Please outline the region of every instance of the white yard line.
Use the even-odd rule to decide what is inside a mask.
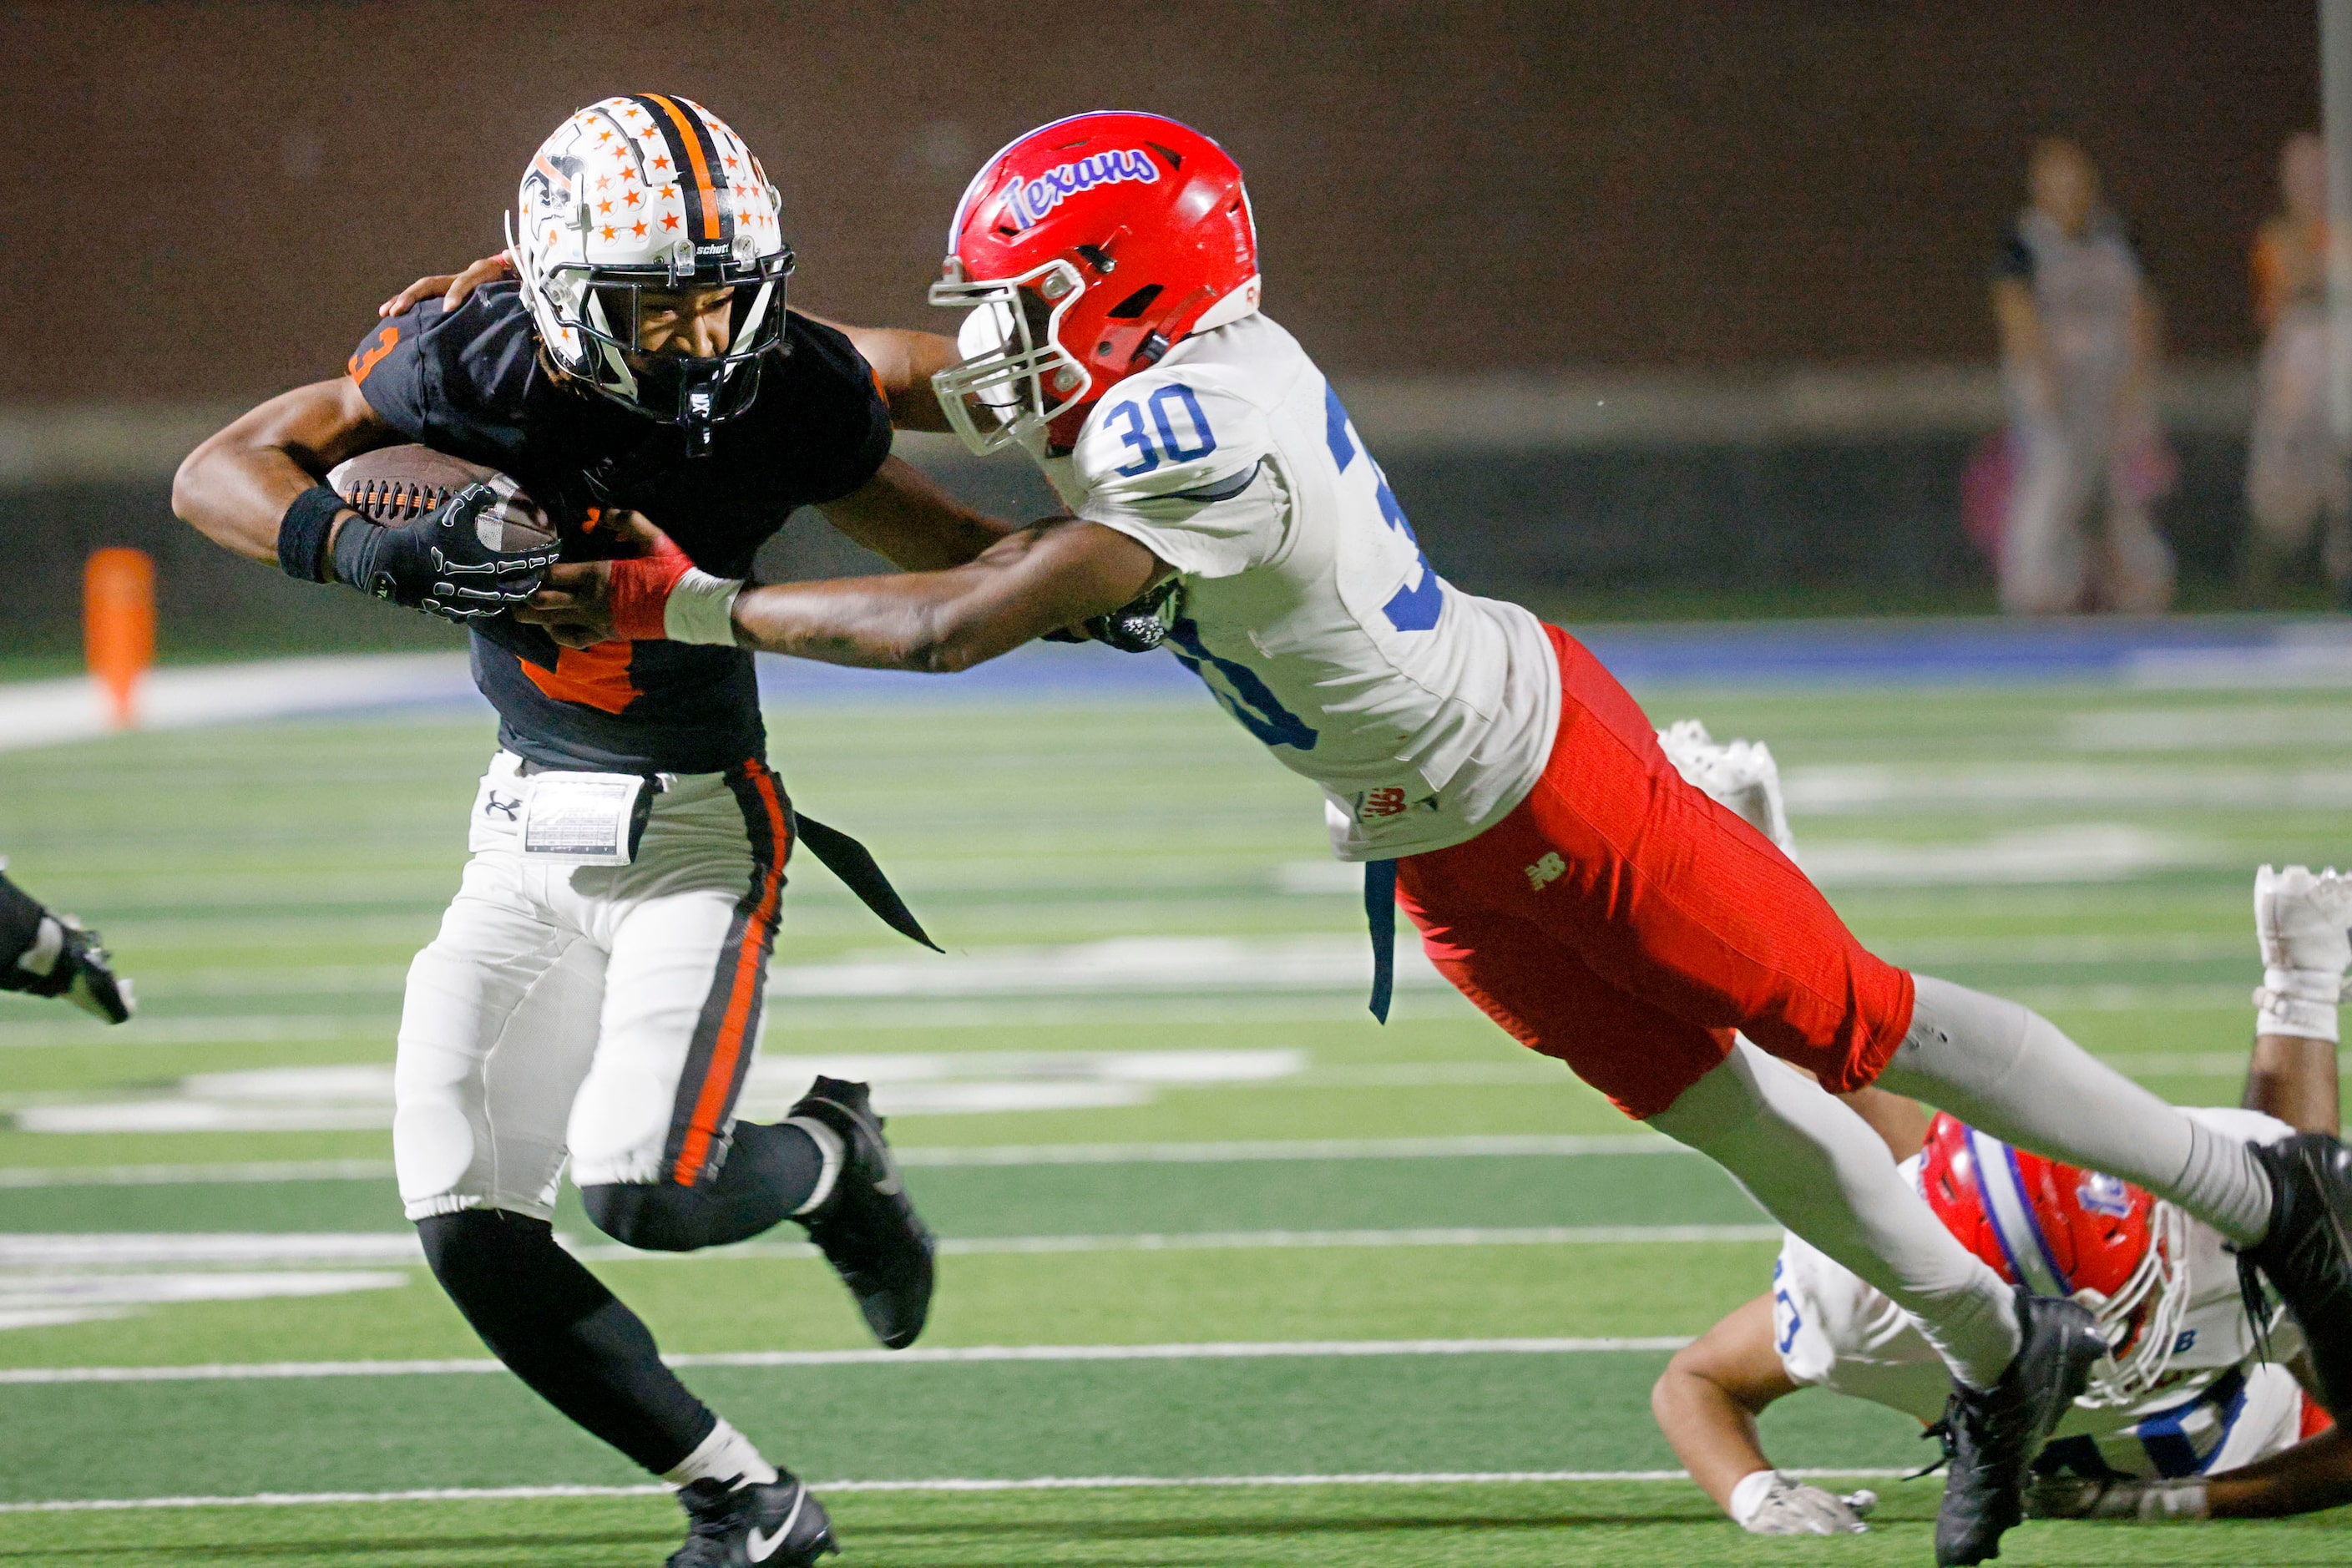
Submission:
[[[297,658],[151,670],[142,680],[137,697],[142,729],[169,730],[405,706],[447,706],[481,710],[465,654],[453,652]],[[113,731],[107,702],[96,682],[87,677],[11,684],[0,689],[0,752],[101,738]]]
[[[1732,1225],[1490,1227],[1220,1232],[943,1238],[938,1247],[942,1256],[1017,1255],[1328,1248],[1511,1246],[1669,1245],[1778,1242],[1783,1234],[1777,1226]],[[582,1260],[677,1263],[726,1258],[814,1258],[820,1255],[808,1243],[751,1243],[690,1253],[642,1251],[613,1244],[574,1244],[568,1248]]]
[[[1497,1227],[1442,1227],[1039,1235],[941,1238],[940,1254],[966,1256],[1080,1253],[1502,1246],[1678,1245],[1777,1241],[1782,1233],[1769,1224]],[[312,1264],[415,1266],[424,1260],[413,1230],[352,1232],[0,1232],[0,1270],[267,1267],[295,1268]],[[689,1252],[646,1251],[567,1233],[557,1237],[575,1257],[594,1261],[644,1261],[677,1264],[719,1259],[818,1258],[816,1247],[805,1242],[751,1242]]]
[[[92,1186],[265,1184],[320,1181],[393,1180],[396,1172],[390,1160],[336,1160],[207,1164],[166,1164],[78,1167],[0,1167],[0,1189],[31,1189]]]
[[[984,1493],[1036,1490],[1165,1489],[1192,1489],[1687,1482],[1685,1471],[1660,1469],[1489,1472],[1393,1472],[1203,1477],[1115,1476],[857,1480],[832,1480],[811,1483],[815,1492]],[[474,1489],[432,1489],[369,1492],[260,1493],[239,1496],[194,1496],[0,1502],[0,1513],[34,1513],[235,1507],[290,1507],[374,1503],[488,1501],[656,1497],[668,1495],[673,1489],[656,1483],[622,1486],[562,1485]],[[1910,1472],[1885,1468],[1799,1469],[1784,1472],[1801,1478],[1895,1479]]]
[[[720,1352],[665,1356],[670,1366],[751,1368],[1281,1359],[1310,1359],[1470,1355],[1541,1355],[1673,1352],[1692,1342],[1689,1336],[1311,1342],[1250,1342],[1042,1346],[982,1346],[917,1349]],[[150,1367],[26,1368],[0,1370],[0,1385],[298,1380],[350,1377],[399,1377],[500,1373],[503,1364],[488,1357],[431,1360],[235,1363]]]
[[[903,1167],[945,1168],[1497,1157],[1603,1157],[1625,1155],[1691,1155],[1694,1152],[1654,1134],[1635,1133],[1598,1135],[1515,1135],[1339,1140],[915,1147],[896,1150]],[[386,1159],[204,1164],[168,1164],[74,1167],[0,1167],[0,1190],[90,1186],[263,1184],[394,1179],[395,1167]]]

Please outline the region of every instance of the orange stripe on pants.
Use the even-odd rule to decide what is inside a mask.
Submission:
[[[760,977],[760,957],[775,920],[791,836],[773,773],[755,758],[744,764],[771,829],[771,860],[762,876],[760,897],[746,924],[739,950],[728,1003],[672,1177],[678,1185],[694,1186],[718,1133],[719,1119],[732,1092],[736,1066],[742,1053]]]

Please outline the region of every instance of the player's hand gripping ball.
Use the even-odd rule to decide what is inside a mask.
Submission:
[[[365,521],[348,524],[335,549],[336,575],[377,597],[460,623],[505,614],[538,590],[561,551],[555,525],[510,478],[493,469],[414,445],[382,448],[357,456],[331,470],[327,482]]]

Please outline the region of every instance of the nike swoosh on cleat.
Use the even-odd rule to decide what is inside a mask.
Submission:
[[[755,1524],[750,1531],[747,1542],[747,1559],[753,1563],[763,1563],[772,1556],[790,1534],[805,1504],[807,1494],[804,1489],[796,1497],[791,1512],[772,1535],[764,1536]]]

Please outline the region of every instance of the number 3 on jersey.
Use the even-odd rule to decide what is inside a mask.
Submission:
[[[1385,616],[1399,633],[1434,629],[1444,610],[1443,586],[1380,468],[1365,454],[1376,488],[1376,498],[1384,521],[1414,545],[1419,571],[1419,580],[1402,585],[1382,607]],[[1336,393],[1327,383],[1327,442],[1339,469],[1344,474],[1359,451],[1347,415]]]
[[[1144,403],[1150,412],[1149,427],[1143,409],[1132,399],[1113,406],[1105,416],[1106,426],[1116,429],[1123,442],[1139,454],[1131,462],[1114,470],[1118,476],[1133,478],[1153,471],[1164,462],[1179,463],[1195,460],[1214,452],[1217,444],[1193,391],[1187,385],[1171,383],[1157,387]],[[1190,439],[1180,438],[1176,427],[1180,419],[1189,428]]]

